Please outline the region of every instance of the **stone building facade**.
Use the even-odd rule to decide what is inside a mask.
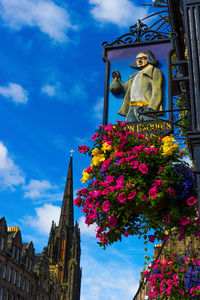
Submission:
[[[34,248],[32,242],[26,243],[22,243],[21,233],[18,227],[7,227],[6,221],[4,217],[0,219],[0,300],[80,300],[81,273],[80,264],[80,231],[77,223],[74,224],[73,203],[73,189],[72,166],[72,159],[71,157],[60,217],[59,226],[52,222],[48,245],[41,254],[35,254]]]

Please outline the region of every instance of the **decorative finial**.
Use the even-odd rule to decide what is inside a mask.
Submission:
[[[71,153],[71,157],[72,157],[74,152],[75,152],[72,148],[69,152]]]

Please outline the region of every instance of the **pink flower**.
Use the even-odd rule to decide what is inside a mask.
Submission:
[[[199,284],[196,288],[196,290],[200,290],[200,286]]]
[[[85,168],[85,172],[90,173],[92,172],[92,167],[91,166],[86,169]]]
[[[106,183],[109,183],[107,184],[114,182],[114,176],[108,175],[106,178]]]
[[[165,223],[169,223],[170,219],[170,215],[169,214],[165,216],[164,217],[164,221]]]
[[[116,183],[119,184],[123,184],[124,182],[124,175],[121,175],[117,178]]]
[[[119,193],[118,197],[117,197],[120,203],[124,203],[125,202],[127,198],[126,194],[120,193]]]
[[[108,168],[111,160],[111,158],[108,159],[104,161],[103,162],[101,166],[102,171],[103,170]]]
[[[181,289],[177,291],[181,294],[185,294],[184,290],[182,289]]]
[[[132,184],[127,183],[126,186],[131,187],[132,187]]]
[[[152,198],[156,198],[157,196],[157,191],[158,191],[156,186],[155,186],[149,190],[149,196]]]
[[[174,190],[170,187],[169,186],[168,191],[170,196],[174,196],[175,194]]]
[[[186,238],[183,236],[179,236],[178,239],[180,241]]]
[[[136,193],[136,191],[132,191],[132,192],[128,194],[128,199],[133,199],[135,197]]]
[[[148,235],[149,241],[153,243],[154,243],[155,239],[155,236],[153,235]]]
[[[98,138],[98,134],[94,134],[91,139],[91,140],[95,141],[94,140]]]
[[[113,129],[113,124],[111,123],[104,128],[106,132],[107,131],[112,131]]]
[[[92,190],[90,193],[90,195],[94,198],[96,198],[100,196],[101,195],[101,191],[99,190]]]
[[[162,179],[157,179],[159,180],[154,180],[153,185],[154,186],[158,186],[163,187],[163,184]]]
[[[125,153],[123,152],[118,152],[114,155],[117,157],[123,157]]]
[[[138,168],[143,174],[147,174],[148,172],[148,168],[147,164],[143,164],[145,163],[141,164]]]
[[[77,197],[74,201],[74,203],[77,207],[81,207],[83,199],[79,197]]]
[[[181,272],[184,272],[185,271],[185,267],[181,269]]]
[[[82,189],[77,191],[77,194],[85,195],[88,191],[88,188],[82,188]]]
[[[137,169],[139,164],[139,161],[137,160],[130,162],[130,165],[133,166],[133,169]]]
[[[113,215],[108,216],[108,223],[109,227],[113,227],[116,226],[117,222],[117,218],[112,214]]]
[[[191,223],[190,222],[190,221],[188,217],[186,216],[182,216],[184,217],[180,218],[181,225],[185,226]]]
[[[110,193],[110,189],[109,188],[105,188],[101,193],[103,195],[108,195]]]
[[[78,146],[78,150],[80,153],[84,153],[88,151],[89,149],[87,146],[83,145],[79,147]]]
[[[108,211],[109,209],[110,211],[111,206],[110,208],[110,204],[108,200],[104,201],[104,202],[102,206],[103,208],[103,213]]]
[[[190,206],[195,205],[193,204],[197,203],[197,199],[193,196],[192,196],[188,198],[187,201],[187,205]]]
[[[163,172],[164,167],[160,167],[159,171],[158,172],[159,175],[162,171]]]

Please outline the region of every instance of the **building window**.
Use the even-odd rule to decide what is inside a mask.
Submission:
[[[28,256],[27,258],[26,256],[26,265],[25,263],[26,268],[28,268],[29,260]]]
[[[25,290],[26,280],[26,278],[24,278],[23,283],[23,290]]]
[[[9,300],[9,290],[7,290],[6,295],[6,300]]]
[[[0,288],[0,300],[2,300],[3,299],[3,295],[4,289],[1,285]]]
[[[17,286],[20,288],[21,287],[22,275],[20,274],[19,273],[18,284]]]
[[[18,272],[14,271],[13,282],[14,286],[16,283],[16,281],[17,273]]]
[[[3,268],[2,278],[5,279],[6,275],[7,265],[5,264]]]
[[[16,248],[16,260],[19,261],[19,248]]]
[[[8,282],[12,281],[11,280],[12,273],[12,269],[10,267],[8,270]]]
[[[12,257],[15,258],[15,248],[16,250],[15,245],[13,245],[12,252]]]
[[[27,285],[26,290],[28,294],[29,292],[29,290],[30,280],[27,280]]]
[[[3,251],[4,251],[5,242],[5,238],[3,236],[1,239],[0,246],[0,250]]]

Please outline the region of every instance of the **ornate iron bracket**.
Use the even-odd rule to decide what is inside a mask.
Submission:
[[[117,39],[111,43],[109,43],[106,41],[102,43],[102,46],[105,47],[115,46],[122,45],[127,45],[144,42],[158,40],[167,39],[169,38],[167,34],[149,29],[147,25],[143,23],[138,19],[138,20],[135,25],[131,26],[130,28],[130,32],[125,34],[121,36]]]

